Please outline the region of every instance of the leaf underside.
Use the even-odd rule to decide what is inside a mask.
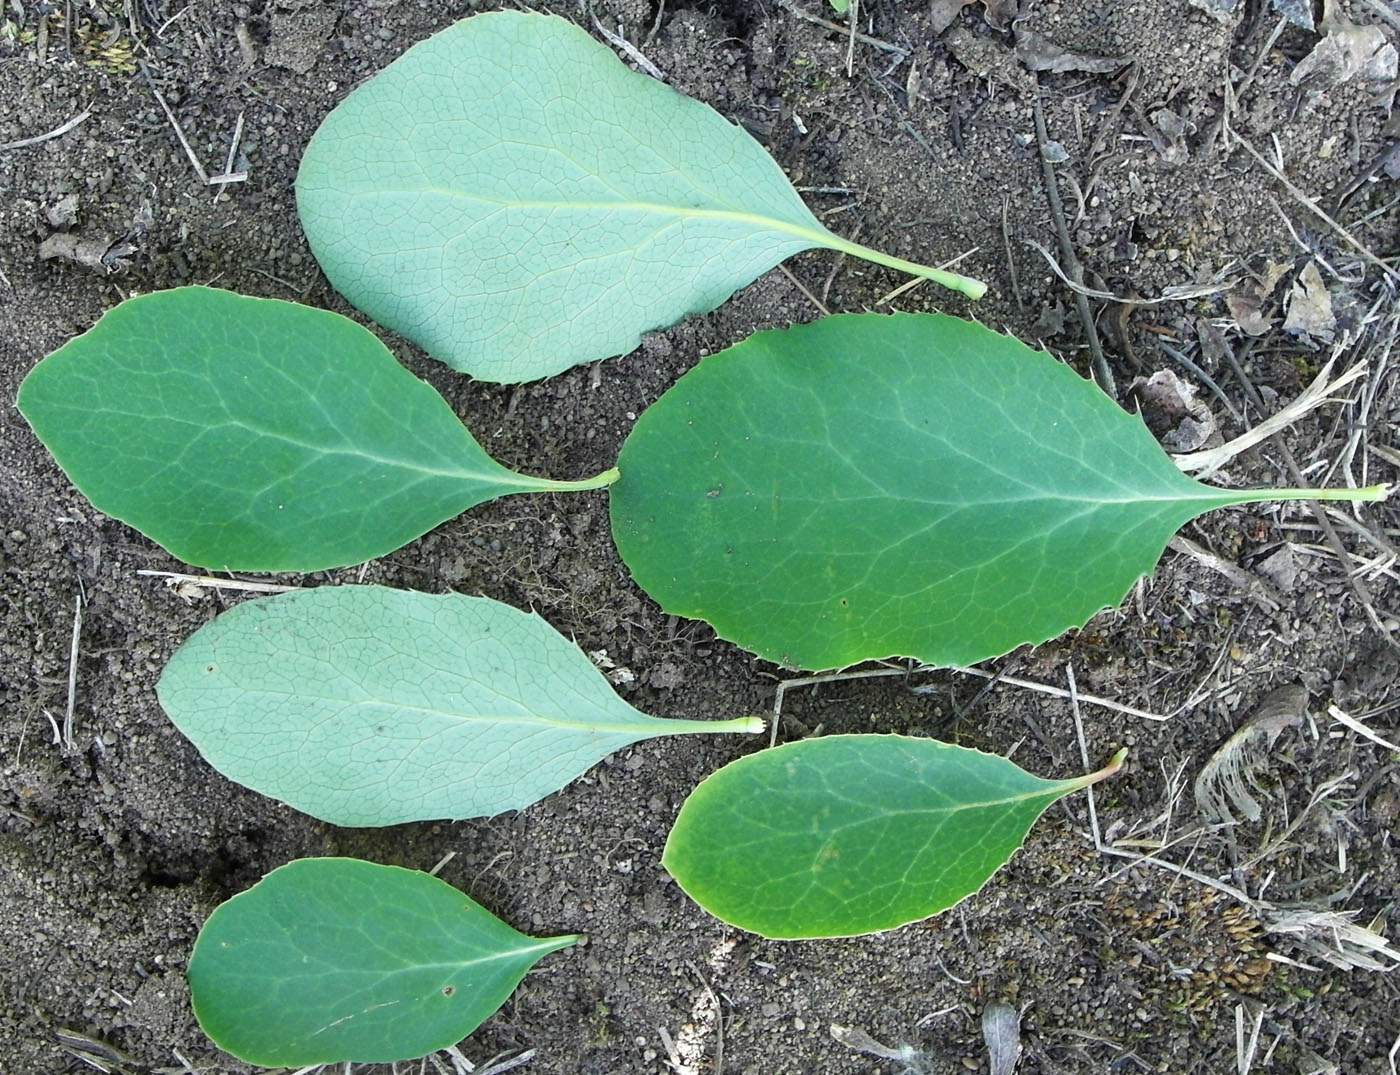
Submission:
[[[185,562],[215,570],[306,571],[357,563],[390,551],[476,504],[500,495],[547,487],[552,483],[515,474],[490,459],[435,391],[404,369],[370,332],[341,315],[300,305],[201,287],[184,287],[129,299],[110,311],[92,329],[44,359],[27,375],[19,394],[19,408],[68,476],[98,509],[132,525]]]
[[[314,254],[336,289],[377,321],[417,341],[433,356],[479,378],[504,382],[528,381],[635,348],[642,333],[714,307],[782,259],[829,239],[776,164],[752,138],[708,107],[624,66],[610,50],[564,19],[499,11],[467,18],[414,47],[349,96],[325,120],[306,149],[297,180],[298,209]]]
[[[416,820],[486,816],[527,805],[560,788],[611,752],[643,738],[674,733],[736,730],[733,722],[693,722],[650,717],[623,703],[583,653],[540,618],[486,598],[418,593],[371,586],[330,586],[245,601],[193,635],[168,662],[157,687],[160,703],[175,724],[224,776],[330,823],[347,826],[387,825]]]
[[[1032,776],[1004,758],[931,740],[889,735],[835,735],[787,744],[738,759],[708,777],[687,798],[668,839],[662,863],[687,893],[708,912],[733,925],[775,939],[851,936],[894,928],[942,911],[980,888],[1022,843],[1031,825],[1054,799],[1083,785],[1087,780],[1048,781]]]
[[[575,942],[575,936],[535,939],[514,930],[450,885],[425,873],[344,858],[294,860],[217,908],[202,928],[187,967],[193,1006],[202,1028],[219,1047],[247,1062],[272,1068],[345,1062],[386,1063],[418,1057],[456,1043],[498,1009],[539,957]]]
[[[610,503],[614,538],[636,581],[668,612],[708,620],[720,635],[780,664],[819,670],[898,654],[938,665],[971,663],[1056,636],[1121,598],[1136,578],[1151,570],[1170,536],[1185,521],[1210,508],[1270,495],[1213,489],[1181,475],[1143,425],[1066,366],[984,326],[943,315],[860,314],[759,334],[702,361],[642,415],[622,449]]]

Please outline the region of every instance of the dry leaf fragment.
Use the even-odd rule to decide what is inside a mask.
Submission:
[[[1189,0],[1190,6],[1203,12],[1222,23],[1229,24],[1239,4],[1239,0]]]
[[[1336,85],[1348,82],[1358,77],[1368,82],[1387,82],[1396,79],[1398,54],[1379,25],[1357,25],[1338,15],[1324,23],[1326,33],[1310,53],[1294,69],[1288,81],[1295,86],[1307,82]]]
[[[982,1017],[982,1029],[989,1056],[990,1075],[1012,1075],[1021,1053],[1020,1028],[1020,1016],[1016,1009],[1004,1001],[994,1001],[985,1007]]]
[[[1283,329],[1296,335],[1307,335],[1323,340],[1332,340],[1335,331],[1336,322],[1331,299],[1315,262],[1311,260],[1301,272],[1297,281],[1290,290]]]
[[[1026,30],[1018,30],[1016,34],[1016,55],[1029,70],[1056,72],[1079,71],[1091,73],[1110,73],[1126,65],[1130,61],[1120,57],[1102,57],[1063,48],[1042,35]]]
[[[1212,755],[1197,777],[1193,789],[1198,811],[1208,820],[1214,822],[1234,822],[1236,811],[1250,821],[1258,821],[1263,810],[1250,791],[1260,789],[1254,771],[1267,761],[1266,753],[1285,729],[1302,725],[1307,698],[1306,689],[1297,684],[1281,687],[1267,695],[1241,727]]]
[[[1226,295],[1226,303],[1232,317],[1241,330],[1251,336],[1263,336],[1273,328],[1273,321],[1262,314],[1262,299],[1256,288],[1246,286],[1241,292]]]
[[[935,35],[941,34],[957,19],[963,8],[975,0],[933,0],[931,7],[931,15],[933,31]]]
[[[1196,386],[1182,380],[1172,370],[1161,370],[1148,377],[1137,377],[1129,388],[1138,399],[1148,426],[1168,450],[1174,452],[1192,452],[1201,449],[1213,438],[1219,440],[1217,421],[1207,405],[1198,398]]]
[[[877,1041],[862,1029],[831,1024],[830,1034],[837,1042],[854,1051],[898,1062],[905,1065],[904,1071],[910,1075],[929,1075],[932,1071],[927,1054],[908,1045],[889,1047]]]
[[[1298,26],[1310,31],[1315,28],[1312,6],[1313,0],[1272,0],[1272,8],[1281,16]]]
[[[931,15],[934,34],[941,34],[956,20],[963,9],[979,0],[932,0]],[[980,0],[984,4],[986,22],[994,28],[1005,32],[1019,13],[1017,0]]]
[[[51,235],[40,244],[37,254],[41,260],[59,259],[69,261],[101,273],[115,272],[125,267],[121,259],[133,252],[134,248],[127,243],[106,238],[85,238],[74,233],[60,232]]]

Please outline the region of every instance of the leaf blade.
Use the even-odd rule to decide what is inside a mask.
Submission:
[[[433,389],[404,369],[372,334],[345,317],[300,305],[189,286],[133,298],[112,309],[90,330],[35,365],[20,388],[18,407],[77,487],[101,510],[135,527],[186,562],[217,570],[310,571],[360,562],[392,550],[479,502],[510,493],[569,486],[513,473],[490,458]]]
[[[231,779],[330,823],[348,826],[388,825],[417,820],[487,816],[526,806],[563,786],[609,753],[640,739],[667,734],[760,730],[758,721],[689,722],[645,716],[621,700],[584,655],[543,620],[495,601],[456,594],[435,595],[370,586],[338,586],[296,591],[242,603],[196,632],[169,661],[157,685],[158,698],[169,717],[214,767]]]
[[[725,922],[774,939],[852,936],[889,929],[939,913],[977,890],[1021,845],[1031,825],[1056,798],[1116,771],[1119,759],[1102,772],[1071,780],[1049,781],[1033,776],[1004,758],[932,740],[893,735],[835,735],[786,744],[735,760],[703,781],[684,802],[663,852],[663,865],[698,904]]]
[[[246,1061],[268,1067],[355,1062],[390,1062],[413,1058],[456,1043],[496,1010],[539,957],[574,943],[575,936],[535,939],[519,933],[449,885],[424,873],[347,858],[298,859],[269,873],[256,886],[217,907],[200,932],[187,968],[194,1009],[201,1026],[218,1046]]]
[[[298,209],[314,253],[337,290],[380,323],[401,332],[453,367],[483,379],[523,382],[634,349],[642,333],[709,309],[790,255],[815,246],[841,245],[869,258],[872,254],[834,237],[812,215],[774,161],[753,139],[705,105],[624,67],[610,50],[564,19],[495,11],[467,18],[413,47],[328,115],[308,145],[297,180]]]
[[[1214,490],[1180,474],[1142,426],[1070,369],[980,325],[941,315],[840,315],[807,325],[759,334],[700,362],[642,415],[623,447],[610,507],[615,541],[634,578],[667,612],[705,619],[723,636],[775,662],[819,670],[892,655],[915,657],[931,664],[969,664],[1054,637],[1122,596],[1137,577],[1151,569],[1174,529],[1212,507],[1270,497],[1272,492]]]

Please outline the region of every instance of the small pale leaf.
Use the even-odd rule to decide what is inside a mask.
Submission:
[[[345,1062],[386,1063],[413,1058],[453,1045],[483,1022],[503,1003],[532,965],[544,955],[574,943],[573,935],[538,939],[519,933],[451,886],[425,873],[341,857],[294,860],[217,908],[202,928],[187,967],[193,1006],[202,1028],[219,1047],[251,1064],[284,1068]]]
[[[731,925],[775,939],[851,936],[894,928],[942,911],[977,890],[1020,846],[1032,824],[1054,799],[1118,771],[1121,754],[1103,771],[1076,779],[1049,781],[1034,777],[1004,758],[932,740],[892,735],[837,735],[791,743],[741,758],[708,777],[687,797],[667,842],[662,864],[702,908]]]
[[[1152,569],[1173,531],[1200,512],[1233,503],[1300,496],[1297,490],[1223,490],[1185,478],[1141,424],[1073,370],[1005,335],[945,315],[837,315],[791,329],[759,333],[696,366],[642,415],[623,447],[610,503],[615,541],[635,580],[668,612],[708,620],[722,636],[778,663],[816,670],[899,654],[934,664],[969,664],[1062,634],[1120,598],[1137,578]],[[1385,489],[1337,490],[1337,496],[1375,499]]]
[[[479,378],[507,382],[531,380],[634,349],[643,333],[716,305],[791,254],[820,245],[840,249],[980,295],[980,283],[865,250],[832,234],[814,218],[777,165],[752,138],[705,105],[624,66],[609,49],[563,18],[497,11],[465,19],[414,47],[349,96],[326,118],[307,147],[297,179],[298,209],[313,252],[336,288],[370,317],[420,343],[431,355]]]
[[[169,661],[156,688],[166,713],[218,771],[238,782],[326,821],[345,826],[387,825],[416,820],[485,816],[523,807],[560,788],[612,751],[644,738],[668,734],[762,730],[758,719],[700,723],[650,717],[623,703],[583,653],[540,618],[489,599],[452,594],[434,595],[369,586],[340,586],[301,590],[241,603],[194,634]]]
[[[476,504],[508,493],[597,486],[609,475],[576,484],[516,475],[489,458],[437,393],[402,367],[372,333],[343,316],[310,307],[201,287],[185,287],[129,299],[108,312],[95,327],[44,359],[24,378],[18,408],[70,478],[98,509],[133,526],[186,562],[215,570],[310,571],[356,563],[384,554]]]

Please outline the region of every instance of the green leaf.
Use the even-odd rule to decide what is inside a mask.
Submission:
[[[530,967],[544,955],[576,942],[575,935],[536,939],[519,933],[451,886],[429,874],[347,858],[298,859],[271,872],[253,887],[217,907],[201,930],[187,968],[194,1010],[202,1028],[219,1047],[250,1064],[289,1067],[346,1062],[392,1062],[416,1057],[456,1044],[503,1004]]]
[[[781,664],[819,670],[897,654],[940,665],[971,663],[1052,638],[1120,599],[1137,578],[1152,569],[1173,531],[1200,512],[1234,503],[1304,497],[1376,499],[1384,490],[1227,490],[1206,486],[1182,475],[1144,427],[1071,369],[1005,335],[945,315],[833,316],[812,324],[759,334],[703,361],[642,415],[619,455],[620,480],[611,493],[612,526],[619,551],[638,583],[670,613],[706,619],[723,636]]]
[[[622,65],[611,51],[562,18],[500,11],[467,18],[414,47],[352,94],[327,117],[306,148],[297,181],[298,209],[313,252],[336,289],[377,321],[407,336],[450,365],[484,379],[507,382],[545,377],[576,364],[631,351],[643,333],[713,307],[786,257],[808,248],[827,247],[940,281],[977,297],[985,289],[975,281],[876,253],[836,237],[816,221],[775,163],[752,138],[708,107]]]
[[[389,552],[477,503],[509,493],[594,487],[611,479],[611,473],[583,482],[558,482],[515,474],[490,459],[435,391],[405,370],[370,332],[342,316],[305,306],[198,287],[186,287],[127,300],[106,314],[95,327],[40,362],[21,384],[18,407],[69,477],[99,510],[130,524],[188,563],[214,569],[308,571],[355,563]]]
[[[172,720],[221,774],[323,820],[345,826],[388,825],[415,820],[485,816],[523,807],[562,787],[606,755],[636,741],[658,735],[762,730],[758,718],[703,723],[650,717],[623,703],[583,653],[540,618],[485,598],[417,593],[371,586],[339,586],[302,590],[242,603],[199,630],[170,659],[157,686],[159,701]]]
[[[1070,780],[1049,781],[1034,777],[1004,758],[931,740],[891,735],[836,735],[787,744],[739,759],[706,778],[685,801],[668,840],[662,862],[685,891],[707,911],[732,925],[776,939],[849,936],[894,928],[944,910],[975,891],[1013,854],[1044,809],[1058,797],[1115,773],[1121,764],[1122,752],[1101,772]]]

